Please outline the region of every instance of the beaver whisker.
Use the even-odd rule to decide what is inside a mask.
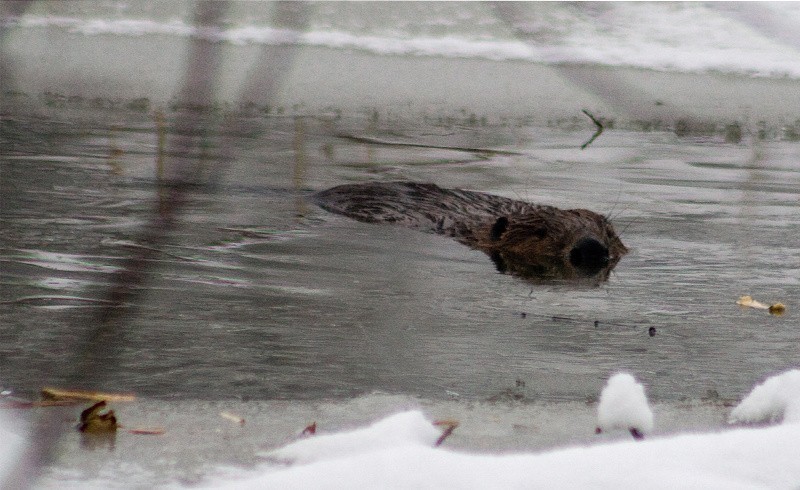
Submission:
[[[433,184],[399,181],[341,185],[315,194],[312,199],[322,208],[363,222],[399,224],[416,230],[448,236],[463,244],[486,253],[499,271],[531,279],[565,279],[592,278],[604,281],[620,259],[628,250],[621,241],[607,218],[586,209],[562,209],[474,191],[442,188]]]
[[[622,228],[618,234],[620,237],[624,235],[628,228],[632,225],[637,224],[642,220],[638,219],[635,219],[635,218],[630,221]]]

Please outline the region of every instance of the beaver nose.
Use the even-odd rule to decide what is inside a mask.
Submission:
[[[574,267],[583,271],[589,274],[594,274],[606,267],[609,262],[609,257],[608,248],[596,239],[590,238],[584,238],[575,244],[573,248],[570,252],[569,260]]]

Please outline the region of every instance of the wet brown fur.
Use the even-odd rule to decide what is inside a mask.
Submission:
[[[530,278],[568,278],[591,277],[605,280],[619,260],[628,250],[622,243],[608,220],[603,216],[585,209],[562,210],[551,206],[534,204],[480,192],[442,188],[436,185],[411,182],[369,182],[365,183],[341,185],[316,194],[313,199],[322,208],[363,222],[399,224],[417,230],[449,236],[461,243],[484,252],[490,256],[501,271]]]

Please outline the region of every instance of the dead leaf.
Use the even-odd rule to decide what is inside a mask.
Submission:
[[[90,433],[103,433],[116,432],[118,426],[116,417],[113,410],[109,410],[103,413],[100,412],[105,409],[107,405],[105,401],[99,401],[82,412],[80,416],[80,423],[78,428],[81,432]]]
[[[774,315],[779,316],[784,314],[786,308],[784,304],[779,302],[774,304],[769,307],[769,312]]]
[[[245,419],[237,415],[227,411],[220,412],[220,416],[224,418],[240,425],[244,425],[245,423]]]
[[[313,423],[309,425],[301,432],[301,436],[305,436],[314,435],[316,432],[317,425],[315,421]]]
[[[739,298],[736,303],[741,306],[767,310],[769,307],[766,305],[753,299],[750,295],[746,295]]]
[[[771,305],[767,305],[758,301],[754,300],[750,295],[746,295],[739,298],[736,303],[741,306],[745,307],[749,307],[757,309],[768,310],[770,314],[774,315],[779,316],[785,313],[786,308],[784,304],[779,302]]]
[[[94,391],[76,390],[67,390],[50,387],[44,387],[41,392],[42,397],[46,400],[74,400],[93,401],[124,402],[135,401],[136,397],[131,393],[107,393]]]

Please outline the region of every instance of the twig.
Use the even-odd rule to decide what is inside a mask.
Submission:
[[[440,436],[435,443],[433,447],[439,447],[453,432],[458,426],[460,422],[453,420],[444,420],[440,421],[435,421],[433,425],[442,426],[446,427]]]
[[[596,125],[597,129],[590,139],[585,142],[581,147],[582,150],[585,149],[599,137],[602,133],[604,129],[602,122],[589,112],[585,109],[581,111],[590,118],[595,125]]]
[[[392,141],[383,140],[375,138],[359,136],[348,134],[336,134],[339,138],[361,143],[376,145],[389,146],[418,148],[450,150],[472,153],[480,155],[493,156],[499,155],[508,156],[515,156],[522,155],[521,153],[512,151],[486,148],[472,147],[437,145],[417,143]]]
[[[301,436],[304,436],[315,435],[316,433],[317,426],[316,421],[306,427],[301,433]]]

